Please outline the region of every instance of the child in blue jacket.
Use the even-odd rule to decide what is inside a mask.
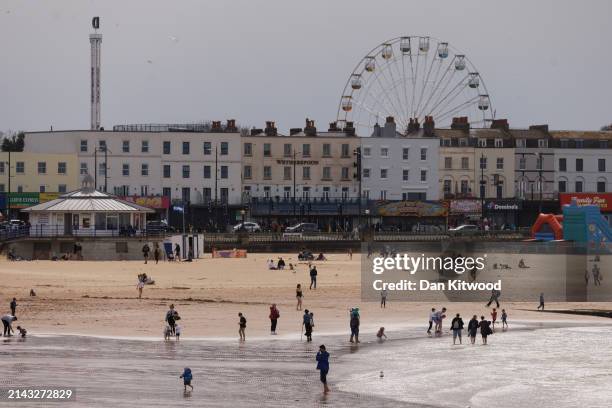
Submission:
[[[178,378],[183,378],[184,382],[184,390],[185,392],[188,385],[193,391],[193,386],[191,385],[191,381],[193,377],[192,374],[191,369],[185,366],[183,374]]]

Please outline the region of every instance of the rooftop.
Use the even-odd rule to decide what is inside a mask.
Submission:
[[[112,195],[95,190],[89,185],[90,181],[86,176],[83,183],[85,187],[65,194],[56,199],[21,210],[27,212],[115,212],[119,213],[142,212],[155,212],[152,209],[119,199]]]
[[[561,131],[550,131],[551,136],[555,139],[580,139],[603,140],[612,140],[612,131]]]

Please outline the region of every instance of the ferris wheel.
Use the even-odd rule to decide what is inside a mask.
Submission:
[[[427,117],[432,117],[438,127],[449,127],[454,117],[467,117],[471,127],[486,127],[494,117],[491,100],[481,75],[464,53],[458,52],[446,42],[442,42],[430,37],[412,36],[405,36],[392,39],[377,46],[361,59],[346,82],[338,108],[337,121],[341,128],[351,122],[359,135],[370,136],[374,125],[385,121],[386,117],[393,116],[399,132],[406,133],[417,123],[424,123]]]

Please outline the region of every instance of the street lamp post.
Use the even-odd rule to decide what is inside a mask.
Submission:
[[[245,217],[246,211],[244,208],[240,210],[241,218],[242,218],[241,229],[242,230],[244,231],[245,229]]]
[[[98,151],[104,153],[104,192],[108,192],[107,187],[108,178],[107,174],[108,170],[108,165],[107,161],[108,157],[108,153],[109,151],[106,145],[102,148],[97,148],[99,147],[94,148],[94,187],[96,190],[98,189],[97,180],[98,171],[97,156]]]
[[[303,152],[298,152],[297,150],[293,150],[292,156],[293,160],[292,164],[293,166],[293,194],[292,200],[293,216],[295,219],[296,215],[296,177],[297,159],[297,155],[298,153],[303,154]]]
[[[11,220],[10,214],[11,208],[10,204],[11,184],[11,152],[9,149],[8,154],[8,180],[7,184],[8,186],[8,190],[6,198],[6,216],[7,220]]]
[[[538,163],[537,163],[539,174],[539,210],[538,214],[542,213],[543,201],[543,178],[542,180],[543,174],[543,156],[541,152],[538,152]]]
[[[485,197],[485,192],[484,169],[484,160],[485,158],[484,153],[481,153],[480,162],[481,175],[480,180],[480,187],[481,209],[481,221],[482,227],[484,230],[484,225]]]
[[[538,179],[539,201],[539,209],[538,213],[542,213],[543,203],[543,152],[538,152],[536,153],[530,153],[531,155],[536,156],[536,169],[538,172]],[[532,189],[531,199],[533,200],[533,184]]]
[[[215,175],[214,190],[215,188],[214,195],[214,215],[215,231],[218,232],[218,177],[218,143],[215,147]]]
[[[292,198],[293,204],[292,202],[293,208],[293,215],[295,219],[296,213],[296,161],[296,151],[294,151],[293,154],[293,200]]]
[[[355,147],[354,154],[356,158],[355,166],[356,168],[356,176],[358,180],[358,223],[359,229],[361,228],[362,196],[362,156],[360,147]]]

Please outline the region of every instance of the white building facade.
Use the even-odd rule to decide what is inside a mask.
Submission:
[[[555,170],[555,184],[557,193],[578,193],[582,192],[597,193],[603,193],[612,191],[612,157],[611,150],[607,149],[579,149],[555,148],[553,151]]]
[[[439,200],[439,176],[438,172],[439,138],[426,136],[423,129],[406,136],[401,135],[396,132],[395,124],[389,119],[383,128],[375,128],[372,136],[361,138],[362,168],[362,188],[363,196],[372,200]]]
[[[166,196],[175,201],[189,202],[193,204],[202,204],[215,199],[226,204],[239,204],[241,200],[241,153],[240,134],[233,128],[228,131],[220,127],[205,132],[164,130],[159,131],[63,131],[26,133],[24,151],[35,153],[77,153],[80,176],[90,174],[95,180],[95,185],[98,190],[121,196]]]

